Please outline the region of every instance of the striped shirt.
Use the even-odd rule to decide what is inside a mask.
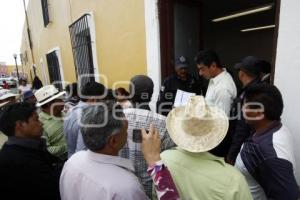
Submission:
[[[287,199],[291,200],[298,199],[300,196],[299,190],[294,176],[295,166],[295,160],[293,150],[293,142],[292,137],[288,129],[279,122],[275,122],[267,130],[260,134],[256,134],[247,140],[244,144],[241,151],[238,156],[235,166],[245,175],[247,181],[254,200],[259,200],[274,199],[283,200]]]

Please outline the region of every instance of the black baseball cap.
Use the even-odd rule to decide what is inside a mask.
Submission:
[[[260,60],[253,56],[247,56],[239,63],[238,63],[233,67],[238,70],[244,70],[256,77],[260,75],[261,71],[260,66],[258,64]]]
[[[34,94],[32,91],[33,90],[29,90],[29,91],[24,92],[23,97],[24,100],[26,100],[31,97],[35,95]]]
[[[187,58],[183,56],[181,56],[177,58],[175,62],[175,69],[188,68],[189,64]]]

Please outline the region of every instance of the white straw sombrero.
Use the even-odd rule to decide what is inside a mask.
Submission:
[[[206,105],[205,101],[203,96],[192,96],[189,100],[186,106],[179,107],[175,108],[168,114],[167,119],[167,129],[170,136],[174,142],[176,144],[181,148],[190,152],[205,152],[210,150],[217,146],[223,140],[226,135],[229,125],[228,117],[225,112],[221,109],[214,107]]]
[[[0,99],[1,101],[12,97],[17,97],[20,95],[16,94],[15,94],[11,91],[7,89],[3,89],[1,90],[0,91]]]
[[[7,100],[8,98],[15,97],[16,99],[19,98],[20,95],[12,93],[10,90],[5,89],[1,89],[0,92],[0,101],[3,103],[0,103],[0,107],[2,107],[9,103],[11,102]],[[5,101],[6,100],[8,101]]]
[[[0,104],[0,108],[4,106],[10,102],[8,100],[7,102],[1,103]]]
[[[53,85],[49,85],[45,86],[36,91],[35,94],[34,94],[37,100],[37,102],[36,106],[39,107],[56,99],[64,95],[66,93],[64,92],[59,92],[59,90]]]

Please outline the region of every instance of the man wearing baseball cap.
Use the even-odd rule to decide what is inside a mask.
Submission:
[[[231,111],[231,117],[229,133],[232,139],[231,143],[227,157],[227,162],[234,164],[237,156],[240,150],[242,145],[246,139],[250,136],[252,130],[249,125],[247,125],[243,116],[241,107],[242,108],[244,100],[244,97],[250,87],[256,84],[261,84],[260,79],[261,69],[259,63],[260,60],[253,56],[246,56],[241,62],[236,64],[235,67],[238,71],[238,77],[242,84],[243,88],[240,92],[236,99],[234,100]],[[236,118],[239,117],[240,119]]]
[[[35,97],[33,92],[31,91],[33,90],[29,90],[29,91],[24,92],[23,97],[23,102],[27,102],[29,103],[36,104],[37,100],[36,97]]]
[[[157,103],[157,112],[163,115],[167,115],[168,113],[172,108],[176,95],[178,89],[181,90],[188,92],[199,94],[201,94],[202,91],[201,86],[194,77],[190,74],[189,73],[189,63],[186,57],[182,56],[181,56],[176,59],[175,64],[175,73],[167,77],[164,81],[161,88],[158,102]]]

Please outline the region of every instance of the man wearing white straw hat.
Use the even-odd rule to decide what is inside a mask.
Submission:
[[[18,96],[19,98],[19,95],[18,94],[14,94],[11,90],[6,89],[2,89],[1,91],[0,89],[0,108],[8,104],[11,104],[16,102]]]
[[[175,149],[165,151],[161,154],[161,158],[169,169],[176,186],[182,199],[199,199],[212,200],[216,199],[231,200],[248,200],[252,199],[249,189],[244,177],[233,167],[225,162],[223,158],[217,157],[207,152],[219,144],[225,137],[229,124],[227,114],[221,109],[206,105],[204,97],[200,96],[195,96],[190,98],[187,106],[174,108],[169,114],[167,118],[167,128],[171,138],[179,146]]]
[[[36,107],[41,107],[41,111],[39,115],[39,119],[43,124],[44,131],[43,132],[43,136],[46,138],[48,151],[52,154],[58,157],[62,160],[67,159],[67,145],[64,137],[63,130],[63,124],[62,111],[64,107],[63,99],[61,99],[65,92],[59,92],[55,86],[51,85],[47,85],[35,92],[35,96],[37,100]]]
[[[0,110],[4,107],[10,105],[8,104],[12,104],[15,103],[17,98],[19,95],[12,93],[11,90],[5,89],[0,89]],[[7,136],[5,135],[0,131],[0,149],[1,149],[3,145],[7,140]]]

